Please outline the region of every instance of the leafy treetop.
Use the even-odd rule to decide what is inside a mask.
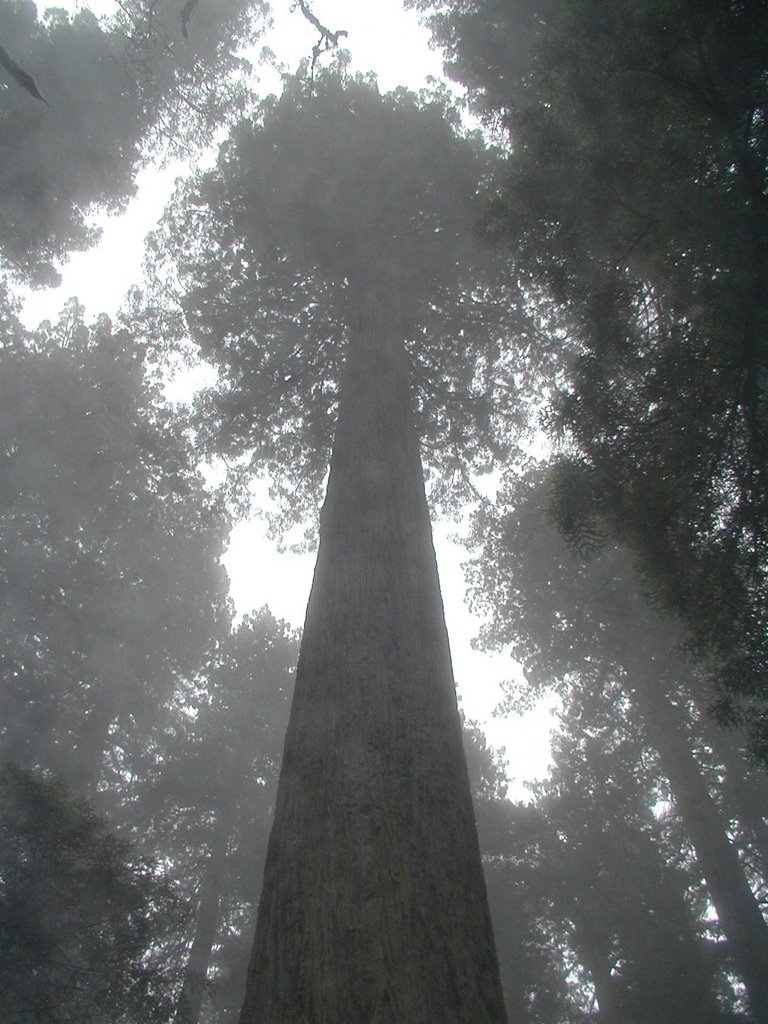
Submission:
[[[54,265],[72,249],[87,248],[99,237],[89,215],[96,209],[121,210],[135,190],[135,176],[151,154],[187,151],[211,140],[215,128],[241,107],[246,92],[242,74],[246,63],[235,55],[240,44],[255,37],[267,5],[249,0],[229,0],[195,5],[185,38],[177,4],[166,1],[127,0],[113,18],[99,20],[87,9],[71,17],[61,9],[51,9],[40,19],[31,0],[11,0],[0,7],[0,37],[8,59],[0,73],[0,250],[7,273],[36,285],[51,285],[59,279]],[[44,106],[7,71],[14,65],[31,78],[48,104]]]
[[[566,387],[550,413],[570,460],[571,499],[568,517],[618,538],[637,553],[646,582],[660,604],[684,619],[700,657],[715,669],[723,719],[748,718],[756,751],[768,752],[765,678],[768,594],[768,319],[768,112],[766,105],[768,8],[763,0],[724,4],[646,0],[609,6],[594,0],[532,0],[511,5],[494,0],[424,0],[453,72],[470,86],[479,108],[506,133],[512,150],[495,205],[494,227],[521,255],[521,260],[562,313],[571,337]]]
[[[76,304],[68,309],[58,324],[27,333],[18,323],[12,307],[4,304],[0,349],[0,449],[2,469],[0,492],[0,626],[4,680],[0,734],[4,758],[57,771],[82,793],[94,790],[106,745],[115,748],[141,730],[139,723],[153,720],[180,676],[196,673],[214,639],[229,628],[225,573],[219,562],[229,524],[203,487],[188,437],[148,381],[144,348],[125,331],[115,331],[106,317],[88,328]]]
[[[327,468],[344,352],[367,304],[384,305],[394,330],[407,345],[419,401],[422,435],[429,463],[451,482],[469,465],[481,469],[510,445],[509,422],[516,414],[510,367],[501,356],[500,338],[517,326],[525,350],[525,327],[502,258],[476,240],[483,182],[493,160],[476,136],[461,137],[443,99],[420,99],[402,89],[381,97],[371,80],[345,78],[338,70],[319,75],[309,96],[301,76],[287,81],[282,97],[266,99],[253,117],[240,122],[222,147],[217,167],[181,186],[151,247],[150,258],[163,280],[177,279],[183,316],[173,320],[157,301],[155,335],[183,339],[188,331],[219,372],[219,381],[200,401],[200,433],[210,451],[236,458],[245,454],[283,482],[299,506],[306,508]],[[502,387],[508,388],[504,404],[495,400]]]

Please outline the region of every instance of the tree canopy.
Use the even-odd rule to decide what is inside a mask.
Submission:
[[[702,670],[681,658],[681,629],[647,604],[626,548],[607,543],[592,553],[577,555],[558,534],[549,507],[553,492],[548,472],[536,467],[501,493],[504,503],[476,514],[474,538],[484,551],[473,560],[474,597],[490,615],[485,641],[495,645],[510,644],[527,671],[523,693],[509,692],[509,706],[547,688],[555,688],[564,703],[568,774],[556,787],[554,778],[540,790],[576,798],[580,757],[610,757],[601,770],[607,775],[613,757],[642,775],[650,762],[650,791],[632,796],[628,780],[617,780],[618,792],[601,796],[604,826],[615,812],[618,822],[627,813],[620,801],[631,798],[648,811],[660,800],[671,799],[680,817],[683,843],[689,844],[727,940],[734,971],[744,979],[757,1021],[766,1015],[765,957],[768,950],[768,932],[762,911],[762,871],[743,859],[731,834],[744,834],[746,847],[762,844],[760,825],[755,831],[749,810],[739,799],[725,802],[727,817],[722,813],[723,775],[731,770],[746,783],[748,769],[742,755],[717,769],[721,748],[706,731],[708,690]],[[583,824],[585,845],[597,841],[594,823]],[[599,1004],[613,1001],[613,983]],[[573,842],[564,837],[564,850],[573,853]],[[607,926],[609,920],[602,911],[599,919]]]
[[[38,99],[4,68],[0,72],[0,248],[5,273],[41,286],[57,282],[56,264],[72,250],[91,246],[99,236],[90,213],[98,209],[120,211],[135,191],[135,176],[150,154],[184,151],[210,141],[216,128],[238,108],[244,97],[243,60],[237,57],[238,45],[254,38],[267,8],[254,0],[238,0],[196,5],[185,27],[176,3],[133,0],[120,4],[114,17],[98,20],[87,8],[71,16],[61,9],[52,9],[40,18],[31,0],[9,0],[0,7],[0,39],[10,62],[31,78],[45,103]]]
[[[421,434],[427,462],[456,500],[466,465],[481,469],[510,448],[520,411],[512,372],[499,344],[514,322],[520,336],[519,353],[531,352],[529,327],[503,259],[479,242],[474,228],[480,217],[483,182],[492,161],[476,137],[460,137],[443,99],[421,100],[403,90],[381,97],[374,84],[333,71],[316,76],[311,91],[303,76],[288,81],[282,97],[267,99],[252,118],[241,121],[222,148],[216,169],[190,180],[180,188],[150,249],[150,262],[163,281],[178,273],[181,319],[169,322],[168,312],[159,312],[164,337],[184,339],[189,334],[219,370],[219,382],[200,398],[200,431],[207,450],[233,459],[246,454],[255,466],[264,467],[304,511],[317,505],[318,487],[326,472],[335,419],[340,372],[360,296],[376,289],[396,295],[418,398]]]
[[[0,990],[5,1018],[22,1023],[44,1021],[54,1024],[160,1023],[166,1020],[179,963],[161,956],[160,944],[183,924],[183,906],[149,861],[141,859],[126,843],[115,838],[87,805],[72,798],[63,784],[7,764],[0,771]]]
[[[536,2],[511,5],[479,1],[418,4],[431,12],[437,38],[446,48],[448,69],[468,86],[479,111],[506,137],[511,150],[495,207],[495,231],[507,238],[560,314],[562,329],[552,340],[564,346],[565,383],[550,415],[571,465],[569,523],[578,531],[586,525],[623,540],[639,555],[647,590],[660,604],[685,620],[693,647],[714,671],[717,711],[725,721],[747,717],[756,753],[765,752],[766,512],[765,276],[768,234],[765,35],[768,10],[762,1],[724,5],[643,1],[609,9],[599,3]]]
[[[94,791],[104,766],[102,754],[109,748],[128,754],[138,722],[153,720],[159,705],[170,698],[179,677],[196,672],[213,642],[228,626],[225,573],[219,564],[229,522],[205,492],[188,437],[148,381],[144,347],[102,318],[89,328],[75,303],[55,326],[45,325],[37,332],[24,332],[6,300],[0,344],[0,428],[3,471],[0,492],[0,620],[3,673],[1,745],[4,758],[62,773],[80,795]]]
[[[214,168],[183,180],[148,248],[149,288],[114,324],[69,305],[58,322],[25,331],[6,292],[0,304],[0,755],[11,762],[0,775],[0,994],[20,1020],[232,1024],[241,1006],[286,727],[298,638],[264,609],[234,624],[220,558],[250,472],[267,474],[282,508],[275,528],[314,518],[337,432],[321,555],[283,788],[293,802],[272,845],[296,856],[273,864],[267,897],[290,940],[302,915],[321,926],[269,982],[283,993],[321,972],[326,995],[347,970],[362,1018],[395,1013],[426,979],[422,1008],[446,979],[466,996],[479,961],[487,1014],[503,1017],[482,911],[463,940],[481,885],[442,886],[475,856],[466,788],[454,755],[459,741],[418,455],[419,441],[436,503],[457,512],[483,470],[496,470],[497,498],[478,502],[471,526],[473,602],[488,619],[481,642],[513,651],[527,678],[505,694],[503,714],[554,691],[559,702],[551,770],[522,803],[508,799],[503,766],[476,727],[463,730],[508,1016],[517,1024],[733,1024],[768,1020],[765,778],[753,760],[766,754],[766,220],[765,2],[708,5],[640,0],[608,8],[591,0],[418,0],[486,132],[465,132],[444,91],[379,93],[373,78],[348,74],[344,59],[285,78],[283,93],[250,106],[239,53],[265,22],[264,3],[126,0],[110,18],[50,11],[12,0],[0,8],[0,253],[9,279],[45,284],[69,251],[94,242],[93,211],[122,209],[150,157],[193,149],[230,124]],[[162,401],[162,356],[180,351],[211,361],[217,377],[189,410]],[[417,936],[395,992],[382,981],[408,935]],[[535,428],[547,429],[554,455],[537,465],[524,448]],[[418,959],[441,929],[446,955],[421,971]],[[226,467],[229,487],[205,486],[201,463]],[[304,880],[283,903],[272,895],[291,878]],[[424,713],[436,676],[443,704]],[[442,842],[459,821],[465,845]]]

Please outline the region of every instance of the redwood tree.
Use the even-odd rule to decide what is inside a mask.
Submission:
[[[467,86],[478,110],[512,147],[494,212],[493,224],[564,316],[555,346],[567,335],[575,342],[560,365],[562,386],[548,418],[592,497],[592,523],[633,551],[661,606],[682,619],[715,686],[714,708],[721,723],[745,722],[753,752],[768,762],[768,693],[766,689],[768,582],[768,332],[768,142],[766,100],[768,8],[764,0],[719,4],[638,0],[611,6],[591,0],[413,0],[413,5],[431,12],[437,40],[445,49],[449,71]]]
[[[496,1022],[505,1020],[464,756],[420,456],[420,436],[444,483],[500,451],[506,425],[491,418],[500,377],[499,336],[510,327],[490,317],[490,297],[503,287],[503,268],[473,243],[478,191],[486,159],[479,141],[457,137],[440,102],[422,103],[403,91],[382,98],[370,83],[328,74],[309,93],[299,78],[233,133],[214,170],[182,189],[153,248],[160,267],[171,257],[184,289],[185,325],[220,370],[219,384],[202,399],[201,436],[216,451],[269,467],[282,487],[306,498],[322,478],[333,435],[330,476],[320,522],[320,551],[306,620],[242,1024],[399,1021]]]
[[[475,518],[475,539],[483,545],[483,557],[474,563],[476,604],[490,615],[485,638],[494,646],[509,644],[523,663],[532,692],[554,686],[572,706],[586,709],[598,699],[616,707],[625,700],[624,717],[636,716],[647,744],[656,754],[727,941],[735,973],[743,979],[754,1021],[768,1021],[768,928],[737,847],[730,837],[727,818],[718,805],[719,771],[706,780],[700,742],[694,742],[701,725],[692,713],[706,689],[701,676],[681,655],[682,630],[643,600],[641,584],[624,549],[608,544],[598,549],[588,534],[582,536],[580,554],[569,549],[550,520],[563,488],[552,485],[552,475],[537,469],[501,488],[499,508],[488,507]]]

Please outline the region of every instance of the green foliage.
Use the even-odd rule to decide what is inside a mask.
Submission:
[[[479,109],[507,134],[513,150],[495,207],[493,228],[520,250],[522,260],[561,311],[569,343],[568,383],[550,418],[585,469],[583,489],[596,496],[605,529],[634,550],[659,603],[685,620],[697,654],[715,668],[721,718],[746,717],[757,755],[765,752],[766,710],[765,684],[768,535],[766,372],[768,229],[766,99],[768,8],[762,0],[720,6],[647,0],[618,5],[562,0],[509,5],[490,0],[420,3],[435,12],[432,20],[453,72],[470,86]]]
[[[72,799],[62,781],[48,780],[7,763],[0,771],[0,994],[4,1019],[22,1024],[152,1024],[166,1021],[178,976],[178,964],[162,952],[162,946],[183,923],[183,908],[171,887],[159,876],[152,864],[138,857],[128,844],[113,837],[87,804]]]
[[[558,533],[551,511],[570,491],[569,479],[540,466],[501,488],[498,507],[488,506],[475,516],[475,541],[483,550],[471,563],[475,605],[489,616],[484,638],[491,647],[509,646],[526,669],[525,687],[508,693],[509,710],[553,688],[563,703],[560,734],[554,747],[555,767],[548,780],[534,788],[536,808],[552,819],[557,838],[546,854],[541,889],[550,894],[563,886],[558,939],[595,985],[605,984],[600,1012],[606,1000],[621,1007],[619,1019],[658,1020],[668,1011],[676,1019],[711,1019],[713,993],[735,1006],[728,975],[734,969],[702,935],[717,926],[708,920],[702,854],[691,855],[692,814],[709,813],[710,829],[727,829],[745,851],[740,870],[759,894],[761,868],[752,866],[766,839],[750,812],[746,766],[735,741],[716,732],[714,751],[704,715],[710,693],[705,673],[679,656],[684,631],[649,606],[627,550],[608,542],[577,554]],[[686,991],[664,965],[691,957],[693,986]],[[677,999],[693,1003],[703,999],[698,1011],[680,1009]],[[722,762],[717,748],[730,739],[733,749]],[[677,810],[658,813],[672,798]],[[691,920],[682,912],[685,902],[694,910]],[[720,803],[724,819],[719,817],[714,800]],[[599,871],[597,881],[584,873]],[[677,954],[668,945],[683,944]]]
[[[152,151],[172,152],[209,142],[216,127],[242,104],[243,86],[232,74],[243,71],[243,62],[234,57],[237,42],[254,37],[264,5],[240,0],[199,4],[186,41],[183,37],[176,3],[133,0],[119,5],[117,17],[100,21],[86,9],[70,18],[62,9],[52,9],[38,20],[35,5],[27,0],[8,0],[0,6],[0,36],[7,51],[33,77],[50,106],[42,105],[0,69],[0,250],[9,273],[40,286],[57,282],[55,263],[70,251],[91,246],[99,235],[88,215],[97,207],[117,212],[133,194],[136,174]]]
[[[181,155],[211,144],[221,125],[230,122],[252,97],[249,87],[249,62],[240,54],[256,42],[269,18],[270,7],[266,0],[219,0],[215,3],[202,2],[179,5],[168,0],[122,0],[112,18],[105,19],[106,29],[113,35],[124,74],[139,96],[140,110],[149,146]]]
[[[219,371],[219,383],[201,399],[199,423],[206,450],[268,470],[278,489],[304,512],[317,503],[317,490],[326,472],[346,344],[363,308],[385,301],[392,310],[392,329],[408,346],[418,398],[425,452],[448,492],[468,464],[480,470],[511,446],[510,424],[520,421],[510,360],[502,358],[499,341],[512,322],[526,329],[501,257],[476,242],[474,227],[481,211],[480,192],[491,161],[476,137],[459,138],[449,124],[443,100],[422,102],[402,89],[383,97],[370,82],[329,72],[317,78],[310,96],[301,78],[288,80],[282,97],[267,99],[252,118],[239,122],[222,148],[216,169],[182,186],[150,248],[150,261],[163,286],[179,278],[184,316],[171,324],[162,309],[168,291],[161,291],[158,312],[167,338],[174,329],[180,342],[188,332]],[[513,400],[495,401],[503,387]]]
[[[242,997],[290,704],[298,645],[296,635],[265,608],[243,620],[232,633],[220,639],[206,666],[181,684],[154,734],[141,775],[118,780],[121,800],[112,814],[140,849],[164,864],[176,887],[198,911],[179,939],[188,955],[204,920],[211,919],[210,944],[201,956],[206,983],[202,1019],[238,1014]]]
[[[504,482],[496,505],[486,504],[477,511],[472,522],[472,541],[478,552],[468,567],[474,608],[486,618],[482,641],[491,647],[508,647],[526,671],[526,689],[541,690],[559,684],[566,688],[571,672],[583,672],[599,684],[604,663],[616,664],[616,646],[606,643],[606,625],[626,622],[626,613],[637,595],[626,552],[615,546],[604,545],[596,556],[587,543],[579,556],[559,534],[553,512],[570,482],[567,473],[559,489],[554,486],[551,470],[545,463],[532,466],[523,476]],[[585,541],[596,527],[575,523],[571,531]],[[618,646],[625,631],[620,627],[615,634]],[[670,644],[678,638],[671,632]]]
[[[3,636],[0,747],[4,757],[62,774],[79,793],[88,793],[108,815],[112,826],[160,864],[188,905],[196,907],[213,885],[214,928],[209,973],[216,1012],[229,1012],[243,994],[242,948],[250,942],[278,773],[296,654],[295,636],[264,609],[231,631],[225,574],[219,562],[231,521],[215,498],[203,488],[187,422],[165,404],[142,345],[103,318],[88,327],[75,303],[56,325],[25,332],[8,301],[1,304],[0,447],[4,462],[0,495],[0,630]],[[174,916],[163,939],[176,959],[175,985],[164,989],[164,1020],[169,1019],[198,920]],[[93,1015],[70,1019],[102,1021],[100,1003],[90,1005]],[[148,968],[146,991],[161,983]],[[136,1000],[144,982],[136,966]],[[83,895],[73,882],[73,905]]]
[[[6,305],[0,342],[0,453],[3,473],[0,488],[0,627],[4,684],[0,701],[0,742],[5,757],[30,766],[41,766],[64,775],[79,793],[92,792],[105,766],[102,756],[109,750],[112,767],[139,756],[149,728],[181,675],[197,671],[213,639],[228,627],[225,574],[219,562],[229,523],[203,489],[188,439],[148,381],[143,349],[125,332],[115,332],[106,318],[87,328],[75,304],[55,327],[46,325],[32,335],[23,331]]]
[[[536,874],[531,870],[530,853],[539,818],[533,807],[510,802],[506,797],[506,781],[502,754],[490,748],[480,728],[473,722],[464,722],[463,738],[476,815],[495,941],[508,1017],[517,1024],[575,1024],[584,1020],[568,991],[567,970],[557,936],[544,918],[540,903],[543,894],[531,883]]]
[[[596,1002],[600,1019],[640,1022],[724,1021],[714,990],[720,986],[725,1003],[734,999],[725,976],[718,973],[718,954],[706,935],[706,902],[694,863],[686,856],[675,818],[653,812],[665,794],[656,759],[649,752],[631,704],[616,685],[597,692],[574,687],[563,710],[549,779],[533,786],[531,804],[513,804],[504,798],[503,774],[476,728],[464,730],[495,935],[510,1019],[522,1022],[579,1022],[593,1019]]]
[[[651,811],[659,796],[658,767],[649,757],[625,696],[615,689],[590,697],[575,693],[563,716],[563,729],[554,748],[555,765],[549,779],[535,788],[536,806],[543,819],[532,861],[540,874],[536,888],[550,900],[554,918],[594,988],[602,1018],[632,1021],[714,1021],[720,1019],[714,995],[715,973],[701,918],[705,906],[697,889],[699,880],[674,845],[669,847],[663,821]],[[695,899],[696,918],[690,904]]]

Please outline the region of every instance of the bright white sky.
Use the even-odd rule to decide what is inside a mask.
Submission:
[[[524,781],[545,775],[549,759],[548,733],[554,722],[548,706],[543,706],[522,717],[491,718],[500,697],[500,682],[518,672],[508,655],[482,655],[470,647],[480,625],[464,604],[466,590],[461,564],[467,553],[449,540],[456,524],[436,523],[435,538],[447,622],[461,704],[467,716],[481,722],[492,745],[506,748],[512,796],[525,798]],[[177,176],[185,170],[178,164],[159,172],[150,168],[138,178],[138,193],[124,216],[103,222],[103,242],[92,252],[75,255],[61,270],[64,284],[58,289],[35,293],[25,303],[24,318],[30,327],[45,319],[55,319],[65,300],[75,294],[91,316],[103,311],[114,315],[130,286],[140,282],[144,239],[160,216]],[[382,92],[401,84],[416,90],[428,84],[428,77],[442,78],[441,56],[429,48],[429,35],[413,11],[404,11],[399,0],[376,0],[375,4],[353,0],[314,0],[311,7],[321,22],[332,30],[347,29],[346,47],[351,53],[353,70],[375,70]],[[234,531],[225,563],[231,579],[232,596],[240,614],[268,603],[273,613],[297,626],[302,625],[314,566],[314,555],[280,554],[266,539],[261,522],[241,523]],[[292,72],[302,57],[310,56],[317,35],[298,10],[292,11],[290,0],[273,0],[274,30],[261,42],[273,50],[279,67]],[[279,71],[267,68],[260,74],[264,94],[280,90]],[[114,10],[114,0],[99,0],[78,4],[73,1],[56,6],[89,6],[98,13]]]

